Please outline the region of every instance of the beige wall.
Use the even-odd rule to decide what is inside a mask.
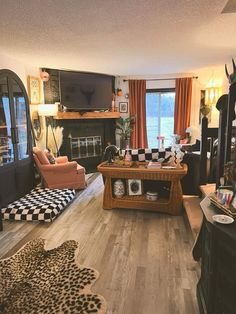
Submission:
[[[128,88],[128,82],[123,82],[123,79],[137,79],[160,78],[178,77],[191,76],[198,76],[198,80],[193,80],[192,107],[191,108],[191,126],[193,127],[192,142],[195,142],[195,138],[200,138],[199,112],[200,104],[200,90],[206,88],[209,83],[213,80],[217,82],[222,85],[222,89],[223,93],[228,93],[229,84],[228,83],[224,71],[224,65],[221,66],[201,69],[194,71],[194,73],[176,73],[167,75],[137,76],[132,76],[120,77],[116,78],[116,88],[121,87],[123,92],[123,96],[119,97],[116,96],[115,104],[118,110],[119,102],[129,102],[129,100],[124,96],[129,93]],[[24,84],[27,91],[27,76],[30,75],[39,77],[39,68],[29,65],[23,64],[17,60],[5,55],[0,55],[0,69],[9,69],[13,71],[20,77]],[[162,81],[151,81],[147,82],[147,88],[156,88],[175,87],[175,80],[170,80],[166,81],[164,80]],[[219,116],[216,108],[213,108],[211,118],[210,127],[218,127],[218,120]],[[41,84],[41,99],[42,103],[44,102],[43,91],[43,84]],[[31,115],[34,110],[37,110],[37,106],[30,105]],[[129,114],[122,114],[123,117],[125,117]],[[117,144],[119,144],[117,138]]]
[[[125,98],[125,94],[129,92],[128,89],[128,82],[123,82],[123,79],[137,79],[160,78],[170,78],[181,77],[198,76],[198,79],[193,80],[192,100],[191,113],[191,120],[190,124],[193,128],[192,141],[190,142],[194,143],[197,138],[200,138],[199,110],[200,108],[200,91],[204,89],[210,85],[213,81],[221,86],[222,86],[222,93],[228,93],[229,86],[224,70],[224,65],[212,68],[205,68],[197,70],[191,73],[176,73],[167,75],[139,76],[133,76],[119,77],[116,81],[116,87],[121,87],[123,91],[123,96],[120,97],[116,96],[116,105],[118,109],[119,102],[127,101],[129,100]],[[164,80],[162,81],[147,81],[147,88],[175,88],[175,80]],[[210,127],[218,127],[219,115],[217,109],[213,106],[211,116],[211,121],[209,124]],[[123,118],[129,114],[122,114]]]
[[[28,75],[35,76],[39,77],[39,68],[37,67],[32,66],[24,64],[16,59],[10,57],[5,55],[0,54],[0,69],[8,69],[16,73],[21,79],[25,86],[25,87],[27,91],[27,77]],[[41,92],[42,98],[43,101],[43,95]]]
[[[224,65],[215,68],[214,69],[210,68],[200,69],[194,73],[197,77],[198,75],[198,79],[193,81],[192,105],[191,110],[191,125],[194,130],[192,137],[192,142],[195,142],[195,138],[200,138],[199,112],[200,106],[200,91],[205,88],[214,80],[218,84],[222,86],[222,94],[228,93],[229,86],[224,70]],[[213,106],[211,114],[211,121],[209,124],[210,127],[218,127],[219,121],[219,114],[215,106]]]

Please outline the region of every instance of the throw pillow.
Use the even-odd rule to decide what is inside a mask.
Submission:
[[[49,149],[45,151],[46,156],[50,164],[55,164],[56,162],[56,160],[54,156]]]
[[[33,150],[35,155],[36,155],[39,160],[41,164],[45,165],[49,164],[49,161],[45,153],[46,152],[44,152],[37,148],[33,148],[35,149]]]

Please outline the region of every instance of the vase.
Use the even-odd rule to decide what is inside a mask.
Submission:
[[[116,198],[122,198],[125,194],[125,187],[124,182],[120,179],[119,179],[115,181],[113,185],[113,193]]]

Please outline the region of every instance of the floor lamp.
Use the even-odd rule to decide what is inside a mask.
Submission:
[[[52,125],[53,121],[53,117],[57,115],[58,109],[58,108],[57,104],[42,104],[38,105],[38,112],[39,116],[41,116],[45,117],[46,127],[46,148],[48,148],[48,131],[49,125],[50,125],[56,149],[57,157],[59,153],[59,152],[55,136]]]

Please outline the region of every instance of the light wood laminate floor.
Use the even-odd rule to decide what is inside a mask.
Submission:
[[[133,210],[118,209],[107,211],[102,209],[103,183],[101,175],[97,175],[95,179],[61,215],[52,223],[11,222],[3,221],[4,231],[0,233],[0,257],[7,257],[14,253],[29,240],[38,237],[47,239],[46,248],[50,249],[69,239],[74,239],[80,243],[79,261],[84,265],[97,269],[100,273],[100,277],[93,287],[93,291],[102,295],[106,298],[108,306],[107,313],[126,314],[192,314],[199,313],[196,298],[196,286],[199,274],[199,264],[193,261],[191,254],[193,239],[189,226],[182,216],[171,216],[163,214]]]

